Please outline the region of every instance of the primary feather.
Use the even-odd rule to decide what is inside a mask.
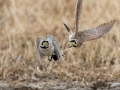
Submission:
[[[78,32],[79,28],[79,19],[81,19],[82,7],[82,1],[84,0],[79,0],[77,1],[76,10],[76,32]]]
[[[102,24],[95,28],[86,30],[84,31],[80,31],[77,33],[81,36],[84,36],[83,41],[82,39],[83,42],[91,40],[94,40],[99,38],[106,34],[111,30],[115,23],[115,20],[112,20],[112,21]]]

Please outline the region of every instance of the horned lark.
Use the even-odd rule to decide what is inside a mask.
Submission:
[[[82,31],[78,31],[79,29],[79,19],[81,18],[82,6],[82,1],[84,0],[79,0],[77,1],[76,10],[76,24],[74,29],[76,30],[71,30],[67,25],[63,23],[65,27],[69,33],[69,38],[68,45],[69,49],[71,47],[79,47],[86,41],[94,40],[99,38],[103,36],[103,35],[107,33],[111,30],[115,23],[115,20],[111,20],[111,21],[100,25],[95,28]]]
[[[47,37],[47,39],[46,40],[39,36],[38,37],[36,41],[37,48],[39,59],[40,57],[40,61],[43,61],[40,63],[44,62],[44,60],[43,62],[44,56],[48,56],[48,60],[52,61],[50,60],[54,59],[56,62],[58,59],[62,59],[63,61],[62,53],[61,55],[60,49],[57,43],[57,42],[53,36],[48,34]]]

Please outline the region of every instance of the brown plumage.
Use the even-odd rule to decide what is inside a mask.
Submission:
[[[81,18],[82,6],[82,1],[84,0],[77,0],[76,13],[76,22],[75,31],[73,31],[64,23],[63,23],[67,30],[68,30],[69,34],[69,40],[68,45],[69,49],[71,47],[80,47],[83,43],[83,42],[97,39],[101,37],[107,33],[111,30],[115,23],[115,20],[111,20],[111,21],[100,25],[95,28],[82,31],[78,31],[79,29],[79,19]]]

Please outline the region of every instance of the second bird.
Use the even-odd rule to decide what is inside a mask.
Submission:
[[[71,47],[80,47],[84,42],[97,39],[101,37],[107,33],[111,30],[115,23],[115,20],[111,20],[110,22],[104,23],[100,25],[95,28],[82,31],[78,31],[79,29],[79,19],[81,18],[82,6],[82,1],[84,0],[79,0],[77,1],[76,10],[76,24],[74,29],[76,30],[73,30],[70,28],[64,23],[63,23],[69,33],[69,38],[68,45],[69,49]]]
[[[47,39],[44,39],[41,37],[39,35],[36,41],[37,48],[39,59],[40,57],[40,61],[43,66],[43,70],[45,68],[44,57],[44,56],[48,56],[48,60],[52,61],[50,60],[54,59],[54,61],[56,61],[60,59],[64,60],[63,59],[63,58],[59,47],[56,40],[55,39],[52,35],[48,34],[47,37]]]

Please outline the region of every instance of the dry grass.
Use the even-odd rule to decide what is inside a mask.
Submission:
[[[97,40],[93,41],[87,42],[80,48],[74,49],[75,48],[69,49],[67,47],[67,40],[68,34],[67,30],[63,27],[62,23],[64,22],[68,24],[69,26],[73,26],[75,22],[75,5],[76,1],[72,0],[0,0],[0,37],[1,35],[0,42],[0,80],[3,80],[7,82],[24,80],[28,81],[32,79],[34,75],[41,76],[41,80],[45,79],[44,78],[53,80],[56,78],[60,80],[67,81],[76,81],[76,80],[80,81],[87,82],[99,79],[107,80],[109,81],[116,80],[120,80],[120,29],[120,0],[115,0],[113,3],[113,0],[84,0],[83,3],[82,17],[81,22],[81,26],[80,26],[82,30],[95,27],[101,24],[116,18],[117,22],[111,31],[105,36]],[[46,37],[47,34],[51,34],[55,36],[61,48],[62,53],[65,54],[64,61],[50,62],[46,59],[46,64],[48,64],[48,69],[45,73],[37,69],[37,66],[39,66],[39,61],[35,45],[36,38],[39,36]]]

